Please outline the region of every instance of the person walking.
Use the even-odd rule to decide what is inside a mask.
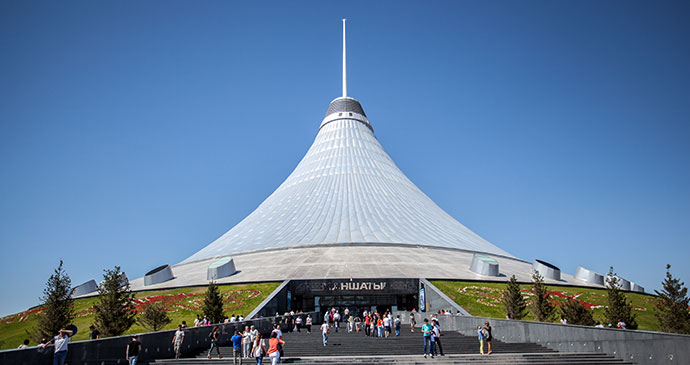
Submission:
[[[262,337],[261,333],[257,333],[255,340],[253,342],[253,346],[251,351],[253,356],[256,360],[257,365],[262,365],[263,357],[265,356],[266,352],[266,346],[262,338]]]
[[[256,326],[252,325],[251,324],[249,334],[250,332],[250,337],[252,345],[252,347],[257,337],[259,333],[259,331],[254,327]]]
[[[371,315],[370,328],[371,335],[372,337],[376,337],[377,333],[376,325],[377,317],[377,312],[376,314],[372,313]]]
[[[283,340],[277,337],[277,333],[273,332],[269,341],[269,345],[268,354],[271,361],[271,365],[275,365],[279,363],[281,355],[280,354],[285,343]]]
[[[308,314],[306,320],[306,325],[305,323],[307,335],[311,333],[311,329],[313,321],[311,316],[312,315]]]
[[[423,321],[424,323],[422,326],[421,330],[423,335],[424,343],[424,357],[426,358],[428,354],[429,356],[430,354],[433,359],[433,355],[431,352],[432,341],[431,338],[433,328],[432,327],[429,323],[428,319],[425,318]]]
[[[295,324],[295,328],[298,333],[301,333],[302,323],[303,325],[303,320],[301,315],[297,314],[295,320],[294,319]]]
[[[330,332],[328,323],[324,322],[321,326],[322,336],[323,342],[323,346],[327,346],[328,339],[328,335]]]
[[[339,324],[341,318],[340,314],[338,310],[336,310],[333,316],[333,319],[335,331],[336,333],[338,332]]]
[[[172,341],[174,351],[175,355],[175,359],[179,359],[179,357],[181,354],[182,342],[183,344],[185,334],[181,324],[180,323],[177,330],[174,334]]]
[[[387,338],[391,332],[391,320],[386,314],[383,319],[383,323],[385,335],[386,339]]]
[[[415,316],[414,313],[411,313],[410,316],[410,331],[413,332],[414,332],[414,327],[416,324]]]
[[[282,339],[282,332],[279,324],[275,324],[272,333],[276,333],[278,339]]]
[[[384,331],[383,320],[379,317],[378,316],[376,323],[378,337],[383,337],[384,335]]]
[[[366,336],[370,336],[371,335],[370,331],[371,317],[370,315],[366,315],[365,317],[365,321],[364,325],[365,333]]]
[[[492,338],[492,328],[487,320],[485,323],[484,329],[487,335],[485,339],[485,341],[487,344],[487,348],[488,350],[487,355],[491,354],[492,352],[492,344],[491,346]]]
[[[437,321],[433,321],[433,329],[434,349],[434,353],[439,352],[441,356],[445,356],[445,355],[442,348],[440,336],[441,336],[440,326],[438,321],[436,320]]]
[[[211,345],[206,358],[211,359],[212,357],[212,352],[214,348],[216,349],[218,356],[219,359],[222,358],[217,342],[218,340],[218,332],[219,328],[218,326],[214,326],[214,327],[209,335],[209,337],[211,341]]]
[[[69,339],[72,334],[72,330],[60,329],[57,336],[56,336],[42,346],[42,349],[46,347],[50,344],[54,344],[53,365],[64,365],[67,354],[68,349],[68,345]]]
[[[244,358],[250,358],[251,356],[251,348],[252,344],[250,331],[249,326],[245,326],[245,330],[242,334],[243,338],[242,341],[243,349],[242,353]]]
[[[483,347],[485,338],[483,333],[481,325],[478,325],[477,328],[478,338],[480,345],[480,354],[483,355],[484,355]]]
[[[396,337],[400,336],[401,324],[401,322],[400,315],[397,315],[394,321],[394,328]]]
[[[231,338],[231,340],[233,347],[233,365],[237,365],[238,360],[239,358],[239,365],[243,364],[242,363],[242,343],[243,337],[239,331],[240,330],[235,330],[234,334]]]
[[[131,342],[128,343],[126,347],[126,359],[129,363],[129,365],[137,365],[139,351],[141,350],[141,343],[137,340],[136,336],[131,336]]]

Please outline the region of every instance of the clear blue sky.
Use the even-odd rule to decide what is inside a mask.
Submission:
[[[61,257],[74,284],[102,278],[103,269],[119,265],[134,279],[160,263],[176,264],[223,234],[259,205],[291,172],[311,144],[329,102],[340,94],[341,18],[348,18],[349,94],[361,101],[385,149],[412,181],[454,217],[491,242],[524,260],[543,259],[572,274],[579,264],[604,273],[612,265],[619,274],[652,290],[658,288],[669,262],[675,275],[690,282],[690,21],[690,1],[583,1],[363,2],[118,1],[4,1],[0,3],[0,241],[3,262],[0,266],[0,316],[37,304],[46,281]]]

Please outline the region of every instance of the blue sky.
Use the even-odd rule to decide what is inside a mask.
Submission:
[[[524,260],[543,259],[572,274],[579,264],[604,273],[612,265],[619,274],[652,290],[659,287],[669,262],[675,275],[690,282],[690,41],[690,2],[619,1],[307,2],[156,1],[138,2],[107,1],[62,2],[0,1],[0,216],[0,291],[7,294],[0,303],[0,316],[37,304],[47,279],[62,257],[74,284],[102,278],[103,270],[119,264],[131,279],[162,263],[178,263],[227,231],[260,204],[293,170],[312,142],[329,102],[340,94],[341,18],[348,18],[348,94],[360,100],[384,148],[413,182],[460,222],[503,249]]]

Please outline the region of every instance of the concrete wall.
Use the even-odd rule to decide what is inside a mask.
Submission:
[[[254,318],[274,316],[277,313],[284,313],[287,305],[286,293],[289,287],[288,285],[290,280],[284,281],[270,294],[251,312],[247,316],[248,319]]]
[[[619,358],[641,364],[690,364],[690,336],[647,331],[624,330],[526,321],[518,321],[481,317],[454,316],[439,315],[439,321],[442,329],[456,331],[469,336],[476,336],[476,327],[486,321],[490,322],[494,338],[504,342],[530,342],[540,344],[548,348],[563,352],[603,352]],[[418,325],[425,318],[431,317],[426,313],[415,313]],[[401,312],[400,314],[409,324],[409,312]]]
[[[128,364],[125,360],[125,352],[126,346],[131,340],[131,335],[103,339],[69,342],[68,349],[67,363],[71,365],[89,365]],[[174,358],[174,354],[172,344],[172,340],[175,330],[138,334],[137,336],[142,345],[139,359],[141,364],[145,364],[156,359]],[[24,365],[45,364],[52,364],[53,345],[42,350],[35,347],[29,349],[0,351],[0,364]],[[254,325],[265,335],[270,334],[273,324],[281,322],[281,317],[269,317],[219,325],[220,329],[219,344],[224,345],[230,345],[230,338],[236,329],[243,329],[247,325]],[[212,329],[213,325],[209,326],[186,328],[182,352],[183,356],[196,354],[201,350],[210,348],[210,340],[208,336]],[[314,325],[321,324],[321,314],[315,311],[312,315]]]
[[[435,313],[442,309],[447,311],[452,310],[453,313],[460,312],[462,315],[471,316],[465,309],[461,307],[439,289],[427,280],[422,278],[420,279],[420,283],[425,289],[427,308],[426,313]],[[408,323],[409,321],[409,313],[408,316]]]

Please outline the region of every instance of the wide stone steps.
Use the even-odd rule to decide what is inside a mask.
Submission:
[[[633,364],[602,353],[564,353],[550,352],[548,353],[513,354],[471,355],[454,354],[432,358],[425,358],[420,355],[374,356],[331,356],[309,357],[286,357],[281,359],[281,363],[289,363],[310,365],[327,364],[374,364],[379,365],[384,364],[407,365],[417,364],[421,365],[438,364],[475,364],[494,365],[505,364],[566,365],[570,364],[601,365]],[[207,364],[228,365],[233,363],[231,358],[216,359],[208,360],[204,358],[191,358],[176,360],[159,360],[155,363],[182,365],[202,365]],[[242,364],[255,364],[255,359],[244,359]],[[263,363],[270,363],[266,357]]]
[[[559,353],[534,343],[505,343],[493,340],[492,355],[479,355],[479,341],[474,337],[465,336],[455,332],[443,332],[441,339],[445,356],[423,358],[423,338],[418,328],[413,334],[407,329],[402,331],[399,337],[392,335],[387,338],[382,338],[365,336],[363,332],[349,334],[345,331],[333,332],[329,335],[328,345],[323,347],[321,334],[318,330],[308,334],[304,331],[300,332],[284,333],[283,338],[286,342],[282,363],[315,364],[421,364],[437,363],[442,364],[473,363],[488,364],[628,364],[622,360],[603,353]],[[174,360],[159,360],[155,363],[167,363],[183,365],[202,364],[232,364],[232,348],[226,339],[221,339],[221,353],[224,359],[217,359],[215,353],[212,360],[206,359],[206,352],[202,351],[193,358]],[[244,359],[243,364],[255,364],[255,359]]]
[[[365,336],[363,332],[357,333],[347,333],[346,331],[332,332],[329,336],[328,346],[323,346],[321,333],[315,331],[308,335],[305,331],[300,332],[284,333],[283,338],[286,343],[284,350],[284,357],[347,356],[423,355],[423,339],[419,330],[412,333],[408,331],[402,331],[399,337],[392,335],[387,338]],[[456,332],[443,332],[441,339],[443,349],[445,354],[479,354],[479,341],[475,338],[462,335]],[[492,349],[494,354],[509,353],[542,353],[554,351],[533,343],[503,343],[494,339]],[[221,354],[225,357],[232,357],[232,348],[228,346],[221,346]],[[200,353],[197,357],[201,358],[206,356],[206,353]]]

